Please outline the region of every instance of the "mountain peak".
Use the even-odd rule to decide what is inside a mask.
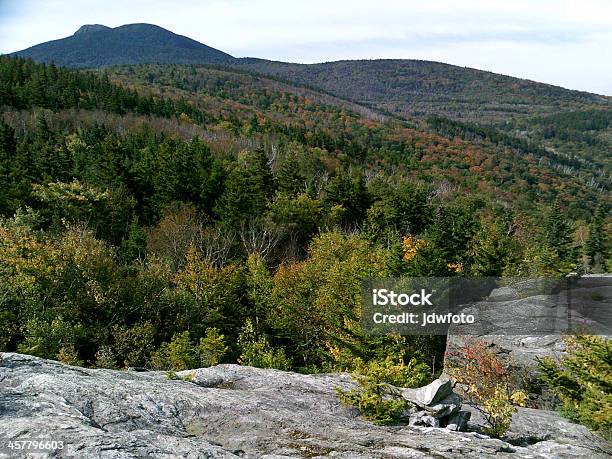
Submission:
[[[73,67],[98,67],[127,64],[154,63],[199,64],[220,64],[235,60],[231,55],[184,36],[176,34],[159,26],[143,23],[135,23],[112,28],[99,24],[87,24],[79,28],[72,36],[40,44],[13,54],[42,62],[53,62],[57,65]]]
[[[106,30],[110,30],[110,27],[104,26],[106,25],[96,24],[87,24],[82,26],[73,34],[77,35],[85,33],[96,32]]]

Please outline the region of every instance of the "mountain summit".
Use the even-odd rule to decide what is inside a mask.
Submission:
[[[98,24],[81,26],[72,36],[43,43],[15,53],[15,55],[32,58],[37,61],[53,62],[58,65],[81,68],[106,66],[124,64],[151,63],[200,64],[214,64],[229,63],[235,59],[230,55],[184,36],[176,34],[156,25],[142,23],[125,25],[113,28]]]
[[[111,28],[110,27],[99,24],[87,24],[82,26],[76,31],[74,35],[76,35],[84,33],[101,31],[106,30],[111,30]]]

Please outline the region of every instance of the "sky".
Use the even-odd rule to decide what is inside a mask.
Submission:
[[[46,41],[71,35],[83,24],[99,23],[112,27],[135,22],[153,23],[239,57],[251,56],[282,61],[309,63],[348,59],[402,58],[431,60],[475,68],[601,94],[612,95],[612,0],[387,0],[124,0],[0,0],[0,53],[9,53]]]

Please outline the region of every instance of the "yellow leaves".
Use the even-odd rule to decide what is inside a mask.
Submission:
[[[463,268],[462,263],[458,262],[454,263],[450,262],[451,263],[447,263],[447,267],[451,270],[457,273],[459,273],[463,271]]]
[[[110,193],[108,190],[102,191],[84,184],[74,179],[71,183],[59,182],[53,182],[45,185],[33,184],[33,194],[40,200],[46,203],[63,201],[70,202],[74,205],[78,204],[100,202],[110,199]]]
[[[409,236],[404,237],[402,242],[403,248],[403,259],[408,262],[412,260],[420,249],[426,246],[426,241],[422,239],[419,239],[413,236],[407,235]]]
[[[514,406],[525,406],[525,404],[529,397],[524,391],[515,391],[510,395],[510,399]]]
[[[508,392],[507,387],[498,384],[492,397],[486,400],[483,406],[483,410],[490,426],[484,430],[491,436],[500,437],[509,429],[511,422],[513,413],[517,411],[516,407],[512,404]],[[523,397],[517,395],[517,399]]]
[[[178,118],[179,124],[193,124],[193,122],[191,118],[187,114],[183,113],[181,113]]]

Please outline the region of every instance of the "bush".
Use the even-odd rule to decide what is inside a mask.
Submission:
[[[25,326],[25,339],[22,343],[18,345],[18,351],[24,353],[29,354],[48,359],[59,359],[60,352],[63,350],[64,354],[74,351],[76,353],[74,345],[78,337],[81,333],[81,327],[73,325],[67,321],[61,316],[58,316],[51,321],[32,319],[27,322]],[[73,360],[65,363],[77,364],[79,358]]]
[[[562,413],[571,419],[585,425],[608,439],[612,439],[612,341],[598,336],[577,336],[567,339],[567,348],[568,354],[557,361],[550,357],[540,360],[539,366],[543,373],[542,379],[564,403]]]
[[[251,321],[247,320],[241,333],[238,338],[238,343],[241,350],[241,354],[238,361],[241,365],[245,365],[263,368],[274,368],[284,370],[288,370],[292,367],[290,359],[285,354],[283,348],[274,349],[269,343],[265,336],[258,336]]]
[[[450,377],[457,383],[465,385],[467,401],[483,413],[488,425],[484,430],[488,435],[499,438],[503,436],[510,427],[513,414],[517,411],[516,406],[524,406],[528,396],[524,391],[512,389],[516,383],[507,368],[499,359],[496,354],[486,347],[485,342],[475,340],[467,343],[463,348],[449,359],[450,365],[446,370]]]
[[[225,345],[225,336],[219,333],[219,330],[215,328],[208,328],[206,331],[206,336],[200,339],[199,345],[197,350],[200,358],[201,365],[204,367],[213,366],[218,364],[223,356],[229,351],[229,347]]]
[[[126,367],[148,366],[150,362],[150,357],[151,353],[154,349],[155,335],[155,327],[149,322],[142,322],[131,327],[121,326],[112,326],[111,332],[114,342],[114,349],[120,362]]]
[[[57,359],[61,362],[68,365],[79,366],[83,366],[84,362],[79,358],[78,353],[76,349],[73,345],[67,345],[69,346],[61,347],[57,355]]]
[[[102,345],[96,353],[95,356],[95,368],[103,368],[112,369],[117,368],[117,364],[115,354],[111,347],[107,345]]]
[[[387,357],[383,360],[372,360],[366,364],[359,362],[353,378],[359,387],[346,391],[340,388],[335,388],[343,403],[356,407],[365,418],[379,425],[390,424],[400,421],[405,417],[411,403],[402,397],[397,387],[416,387],[426,384],[430,377],[430,370],[428,366],[413,359],[406,365],[402,358]]]
[[[195,368],[196,364],[196,352],[190,340],[189,331],[175,334],[169,343],[164,343],[155,351],[151,354],[151,361],[154,368],[159,370],[180,371]]]

